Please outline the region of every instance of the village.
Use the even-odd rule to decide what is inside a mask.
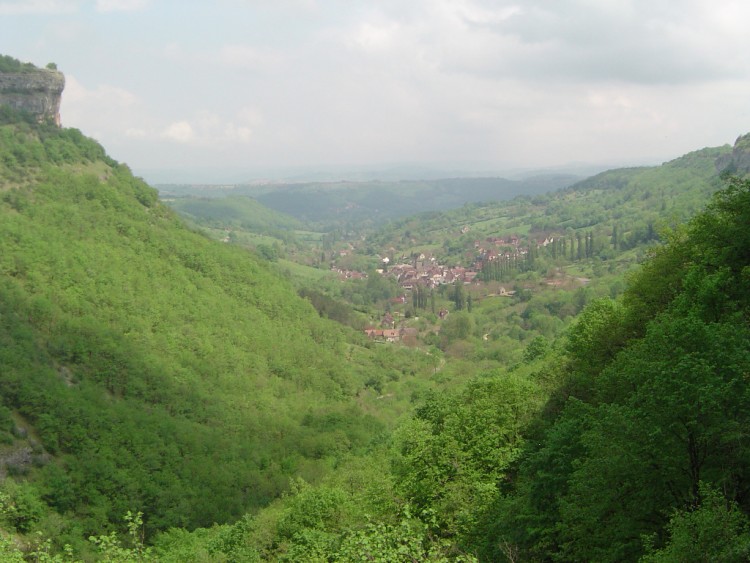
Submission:
[[[514,234],[507,237],[489,237],[484,241],[474,240],[473,264],[468,267],[442,265],[435,256],[423,253],[400,256],[399,263],[391,265],[391,260],[387,255],[380,258],[381,267],[375,270],[378,274],[394,278],[400,287],[409,292],[417,287],[432,289],[444,285],[481,283],[480,274],[486,265],[494,262],[519,264],[527,258],[529,248],[521,246],[521,239]],[[341,280],[367,279],[367,273],[334,266],[330,269],[337,273]],[[545,236],[534,240],[537,248],[545,247],[554,242],[554,236]],[[339,252],[342,257],[354,252],[354,247]]]
[[[407,297],[408,292],[415,294],[424,290],[434,290],[442,286],[457,285],[480,285],[487,279],[481,273],[494,264],[515,268],[526,260],[529,252],[517,235],[511,235],[506,237],[489,237],[482,241],[475,239],[471,253],[472,264],[468,267],[442,264],[434,255],[423,252],[399,256],[398,263],[392,264],[388,256],[379,257],[380,267],[374,270],[378,275],[391,277],[405,293],[390,300],[389,309],[382,318],[379,327],[368,327],[363,331],[370,339],[383,342],[407,342],[416,341],[418,330],[399,326],[398,317],[402,314],[398,311],[390,311],[391,306],[405,305],[413,300]],[[332,266],[332,270],[336,272],[341,280],[358,280],[367,279],[368,273]],[[531,239],[537,248],[545,247],[555,241],[553,236],[545,236],[539,239]],[[495,295],[507,297],[512,296],[515,292],[500,286]],[[450,312],[443,307],[438,310],[433,311],[440,320],[446,318]],[[355,250],[351,247],[341,251],[341,256],[347,256]]]

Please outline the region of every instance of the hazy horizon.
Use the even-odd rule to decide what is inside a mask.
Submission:
[[[101,142],[112,156],[152,182],[205,181],[251,181],[273,172],[274,177],[319,176],[403,169],[403,174],[442,172],[502,175],[509,171],[564,168],[575,162],[593,168],[658,163],[706,146],[725,145],[750,130],[750,61],[744,55],[750,16],[750,5],[734,0],[671,2],[665,0],[559,1],[416,0],[406,4],[394,1],[228,0],[212,3],[136,0],[0,0],[0,52],[41,66],[54,61],[67,78],[61,112],[63,125],[77,128]]]
[[[535,176],[559,174],[586,177],[614,168],[657,165],[662,161],[648,163],[635,162],[605,163],[571,163],[555,167],[539,168],[496,169],[487,166],[457,165],[444,167],[403,163],[390,163],[356,166],[314,166],[254,168],[194,168],[172,169],[149,168],[143,169],[132,168],[134,173],[152,184],[188,184],[192,183],[227,184],[329,182],[405,181],[434,180],[452,178],[470,178],[491,177],[504,178],[512,180]]]

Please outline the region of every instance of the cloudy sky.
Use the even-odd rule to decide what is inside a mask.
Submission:
[[[174,170],[174,179],[183,181],[194,171],[216,171],[217,182],[226,178],[226,172],[349,167],[386,167],[395,163],[467,170],[501,170],[558,166],[573,162],[627,164],[660,162],[698,148],[732,143],[738,135],[750,131],[750,57],[746,56],[750,27],[750,2],[743,0],[253,0],[0,0],[0,52],[42,66],[53,60],[68,79],[62,105],[62,122],[100,140],[112,156],[152,180],[165,181],[164,171]]]

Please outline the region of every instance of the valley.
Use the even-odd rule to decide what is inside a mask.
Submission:
[[[658,166],[608,170],[588,178],[536,176],[522,180],[479,178],[392,182],[150,187],[78,129],[60,128],[55,107],[37,114],[5,104],[0,113],[0,560],[17,562],[158,561],[162,562],[309,561],[637,561],[746,560],[750,551],[750,449],[746,429],[750,423],[750,307],[748,135],[726,146],[699,149]],[[34,72],[34,68],[10,62],[11,73]]]

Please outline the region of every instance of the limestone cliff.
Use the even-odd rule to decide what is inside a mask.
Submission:
[[[35,116],[41,121],[49,119],[60,125],[60,111],[61,95],[65,84],[64,75],[60,72],[51,69],[26,68],[21,72],[6,72],[0,71],[0,105],[7,105],[16,110],[23,110]]]
[[[750,174],[750,133],[737,138],[732,153],[719,157],[716,162],[716,168],[721,173],[725,172],[742,176]]]

